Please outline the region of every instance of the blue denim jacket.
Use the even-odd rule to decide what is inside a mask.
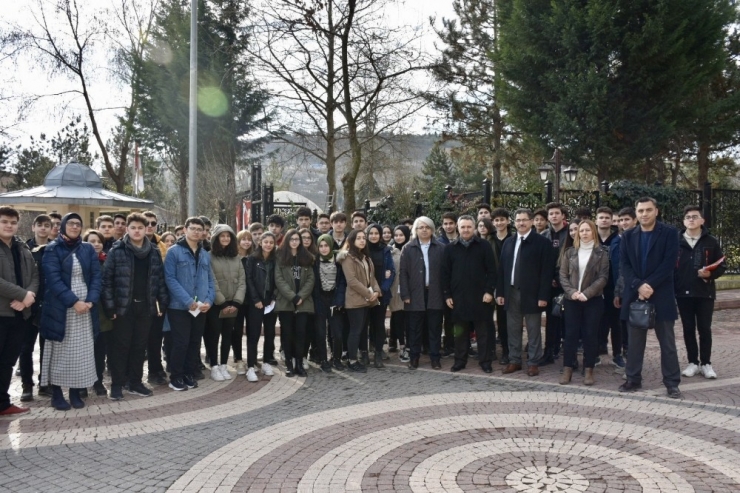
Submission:
[[[170,301],[169,308],[179,310],[188,310],[190,305],[196,300],[205,303],[213,304],[215,296],[215,283],[211,268],[210,254],[199,246],[199,260],[196,271],[195,255],[183,239],[168,250],[165,260],[165,279],[170,295]]]

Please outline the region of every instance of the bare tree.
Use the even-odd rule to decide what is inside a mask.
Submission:
[[[348,158],[347,168],[341,179],[344,189],[344,208],[349,211],[356,207],[355,186],[362,162],[362,148],[365,141],[378,135],[391,133],[426,103],[413,92],[412,73],[426,67],[425,57],[417,47],[421,27],[389,26],[382,13],[391,2],[387,0],[278,0],[264,7],[257,33],[264,41],[253,46],[253,55],[262,63],[285,118],[275,119],[283,124],[272,130],[272,136],[303,150],[326,164],[329,195],[337,196],[337,164],[344,156]],[[363,132],[363,118],[370,109],[377,112],[378,122],[373,132]],[[308,138],[319,135],[322,146],[307,144],[317,140]],[[347,142],[343,150],[338,150],[340,140]]]

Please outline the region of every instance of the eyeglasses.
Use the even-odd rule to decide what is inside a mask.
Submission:
[[[79,222],[68,222],[65,224],[69,227],[77,228],[81,228],[82,226],[83,225]]]
[[[688,215],[684,217],[685,220],[689,220],[689,221],[693,220],[697,220],[701,219],[701,216],[699,215]]]
[[[419,225],[421,226],[417,226],[416,230],[418,231],[421,230],[429,230],[433,229],[425,225]]]
[[[292,242],[296,242],[301,241],[301,238],[297,237],[293,237],[288,241]]]
[[[148,226],[153,227],[157,226],[157,222],[155,221],[150,221],[149,223],[148,221]]]
[[[191,226],[187,228],[189,231],[194,232],[202,233],[203,231],[203,229],[199,227],[193,227]]]

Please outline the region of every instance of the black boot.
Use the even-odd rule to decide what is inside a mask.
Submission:
[[[81,397],[81,389],[70,388],[69,393],[69,399],[71,404],[75,409],[79,409],[84,408],[85,404]]]
[[[383,363],[382,360],[382,351],[380,352],[376,351],[374,357],[374,367],[377,369],[381,369],[385,368]]]
[[[293,377],[294,375],[293,361],[292,358],[286,358],[285,364],[286,368],[285,375],[287,377]]]
[[[361,351],[361,353],[360,362],[365,366],[369,366],[370,362],[368,351]]]
[[[50,387],[52,388],[52,392],[51,405],[57,410],[62,411],[66,411],[72,408],[64,397],[61,387],[54,385]]]
[[[296,358],[295,370],[295,374],[298,376],[302,377],[306,377],[307,373],[303,366],[303,358]]]

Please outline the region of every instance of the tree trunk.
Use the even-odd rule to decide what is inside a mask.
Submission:
[[[497,106],[494,115],[495,115],[494,130],[494,140],[492,144],[494,148],[494,159],[492,167],[492,192],[497,191],[501,191],[501,175],[502,161],[501,157],[503,152],[502,147],[502,141],[504,128],[500,113],[500,109]]]
[[[351,152],[351,160],[348,171],[343,175],[342,180],[344,191],[344,210],[350,214],[356,209],[356,200],[355,189],[356,181],[362,159],[362,151],[360,142],[357,133],[357,122],[352,109],[351,92],[350,88],[351,84],[349,69],[350,63],[348,55],[349,41],[349,35],[352,29],[356,4],[356,0],[348,0],[348,11],[345,29],[342,33],[341,41],[342,82],[344,95],[345,117],[347,121],[348,135]]]
[[[327,90],[325,110],[326,114],[326,150],[325,161],[327,172],[328,196],[331,196],[333,205],[337,203],[336,169],[336,131],[334,117],[334,112],[336,107],[336,103],[334,91],[334,82],[336,78],[336,74],[334,65],[335,49],[335,39],[333,35],[329,35],[327,40],[328,44],[327,57]],[[328,27],[328,31],[333,34],[334,31],[332,1],[327,3]],[[331,211],[324,211],[328,213]]]
[[[702,190],[705,184],[709,179],[708,175],[710,162],[709,160],[710,148],[708,142],[700,142],[697,155],[698,172],[697,175],[697,188]]]

